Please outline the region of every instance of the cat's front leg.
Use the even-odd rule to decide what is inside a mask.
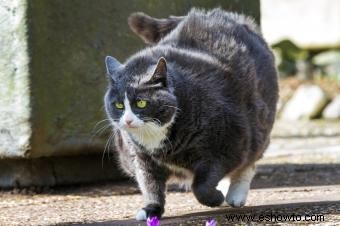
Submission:
[[[252,165],[245,168],[243,168],[235,172],[231,175],[231,181],[229,189],[226,197],[226,201],[230,206],[235,207],[241,207],[245,205],[248,194],[250,187],[251,182],[256,170],[255,165]]]
[[[135,161],[136,169],[135,175],[140,189],[142,193],[144,200],[145,207],[138,211],[136,218],[138,220],[145,220],[149,217],[156,216],[160,218],[164,211],[166,182],[169,176],[169,171],[164,167],[160,165],[148,155],[139,153],[136,157]]]
[[[221,191],[217,190],[216,187],[219,181],[224,177],[225,173],[225,168],[221,165],[217,163],[200,163],[194,171],[195,175],[194,176],[194,180],[192,185],[192,189],[195,196],[200,203],[207,206],[213,207],[220,206],[224,201],[224,196]]]

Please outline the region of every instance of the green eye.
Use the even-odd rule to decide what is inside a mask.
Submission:
[[[116,102],[115,105],[116,108],[119,109],[124,109],[124,104],[122,103]]]
[[[136,103],[137,107],[140,108],[145,108],[147,104],[147,101],[143,100],[138,100]]]

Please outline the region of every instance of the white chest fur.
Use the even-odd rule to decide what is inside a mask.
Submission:
[[[167,132],[167,128],[165,127],[160,127],[153,123],[148,122],[143,125],[143,128],[140,128],[137,132],[133,133],[130,133],[130,134],[134,140],[147,149],[147,150],[152,152],[154,150],[158,148],[162,148],[163,142],[166,138]]]
[[[135,132],[131,132],[129,133],[135,141],[136,141],[141,145],[146,148],[147,151],[153,152],[155,149],[162,148],[165,143],[166,143],[168,131],[170,127],[174,121],[175,115],[174,115],[171,120],[167,123],[161,126],[153,122],[148,122],[144,123],[142,127],[140,128]]]

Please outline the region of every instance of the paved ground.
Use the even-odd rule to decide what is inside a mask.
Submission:
[[[287,137],[277,134],[274,138],[271,146],[265,157],[260,164],[257,175],[252,183],[252,187],[246,207],[239,209],[226,208],[218,209],[208,208],[199,204],[190,192],[170,191],[167,195],[167,201],[165,217],[162,221],[162,225],[203,225],[206,220],[210,218],[217,219],[220,224],[225,225],[233,223],[248,224],[257,220],[260,215],[272,217],[282,215],[301,215],[302,219],[307,215],[315,217],[322,214],[317,221],[303,222],[310,224],[332,225],[340,224],[340,137],[336,132],[329,135],[313,136],[306,138],[295,136]],[[142,206],[142,197],[132,182],[122,182],[114,184],[103,184],[69,187],[17,189],[4,191],[0,191],[0,225],[35,225],[68,224],[110,225],[146,225],[133,220],[136,210]],[[252,220],[245,219],[241,222],[235,219],[231,221],[226,217],[241,216],[256,217]],[[297,221],[291,222],[286,220],[284,224],[301,223]]]

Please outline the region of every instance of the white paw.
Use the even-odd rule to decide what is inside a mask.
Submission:
[[[224,197],[226,197],[226,195],[230,185],[230,179],[226,177],[224,178],[220,181],[219,182],[216,188],[217,190],[221,191]]]
[[[136,216],[136,220],[141,221],[143,221],[147,220],[147,215],[145,210],[144,209],[140,209],[137,213]]]
[[[235,207],[241,207],[245,205],[249,189],[249,182],[241,181],[230,185],[226,198],[226,201],[230,206]]]

